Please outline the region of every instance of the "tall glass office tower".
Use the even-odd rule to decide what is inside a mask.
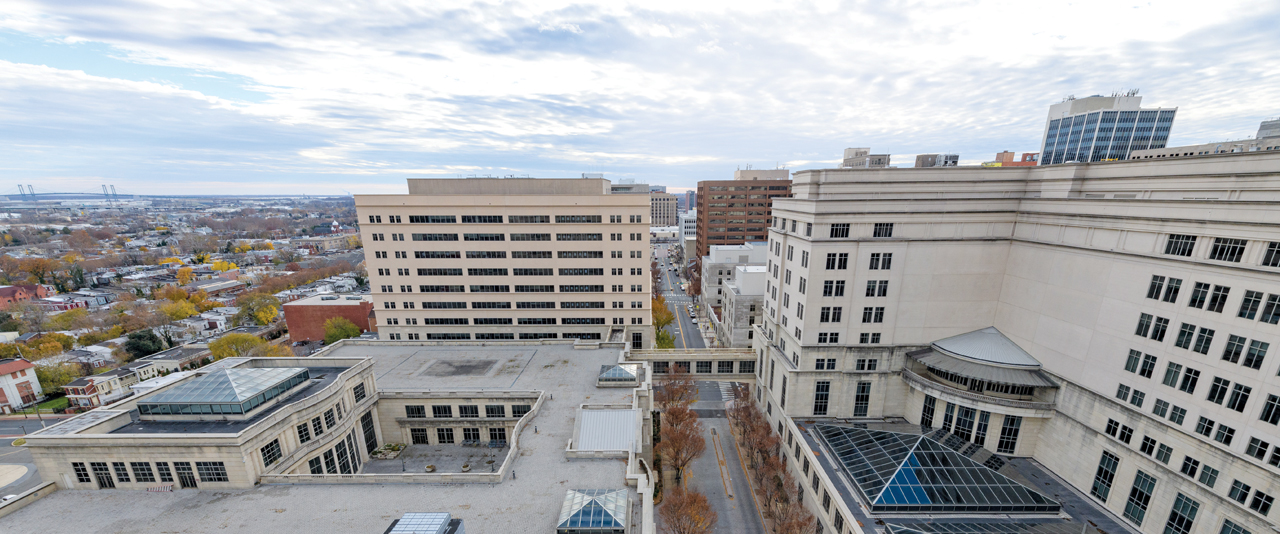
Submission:
[[[1130,94],[1122,96],[1095,96],[1079,99],[1071,98],[1051,106],[1042,143],[1041,165],[1075,162],[1092,162],[1128,159],[1130,151],[1154,148],[1165,148],[1177,108],[1140,108],[1141,97]]]

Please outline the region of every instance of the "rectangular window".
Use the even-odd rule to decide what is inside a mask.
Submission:
[[[1195,432],[1206,437],[1211,437],[1214,428],[1216,424],[1215,422],[1202,416],[1200,416],[1196,425]]]
[[[510,241],[551,241],[551,234],[547,233],[512,233],[510,236]]]
[[[1159,342],[1163,342],[1168,327],[1169,321],[1168,319],[1160,317],[1155,317],[1151,334],[1151,339]]]
[[[1147,337],[1150,331],[1150,328],[1153,316],[1145,313],[1141,313],[1140,318],[1135,331],[1135,335],[1142,337]]]
[[[943,424],[941,428],[945,431],[950,432],[952,429],[952,425],[955,409],[955,404],[948,402],[945,409],[944,414]]]
[[[1118,465],[1119,461],[1118,457],[1108,452],[1103,451],[1101,458],[1090,493],[1095,497],[1104,502],[1107,500]]]
[[[1214,437],[1214,440],[1221,443],[1226,446],[1231,446],[1235,432],[1234,428],[1224,425],[1219,425],[1218,430]]]
[[[1270,509],[1273,503],[1274,498],[1262,492],[1255,490],[1254,495],[1249,507],[1253,510],[1264,516],[1268,515]]]
[[[1238,312],[1238,317],[1252,320],[1256,318],[1257,312],[1262,300],[1263,294],[1260,292],[1246,290]]]
[[[1138,372],[1139,376],[1146,378],[1151,378],[1157,363],[1157,358],[1149,354],[1143,354],[1143,361]]]
[[[301,444],[305,444],[311,440],[311,435],[309,427],[307,423],[302,423],[304,424],[297,425],[296,429],[298,434],[299,442]]]
[[[550,222],[550,217],[545,215],[511,215],[507,217],[510,224],[545,224]]]
[[[1219,377],[1215,377],[1212,382],[1207,398],[1208,401],[1217,404],[1221,405],[1230,387],[1230,382]]]
[[[1269,343],[1264,342],[1257,340],[1253,340],[1250,344],[1250,346],[1242,365],[1254,369],[1260,369],[1264,358],[1269,347]]]
[[[407,418],[426,418],[425,410],[425,406],[421,405],[405,405],[406,415]]]
[[[418,259],[456,259],[461,257],[459,251],[414,251],[414,257]]]
[[[117,481],[121,483],[126,483],[130,482],[130,476],[125,463],[123,462],[113,462],[113,469],[114,469]]]
[[[1246,240],[1241,239],[1215,238],[1211,248],[1209,259],[1213,260],[1239,263],[1242,259],[1246,244]]]
[[[224,462],[195,462],[197,473],[202,482],[227,482],[229,479]]]
[[[1259,320],[1271,324],[1276,324],[1280,323],[1280,295],[1270,294]]]
[[[1165,276],[1153,275],[1146,297],[1149,299],[1159,299],[1165,282]]]
[[[432,408],[433,414],[433,418],[452,418],[453,416],[452,405],[433,405]]]
[[[867,417],[869,408],[869,401],[871,386],[871,382],[858,382],[856,388],[853,417]]]
[[[427,234],[415,233],[411,235],[413,241],[458,241],[458,234],[431,233]]]
[[[1123,515],[1127,519],[1140,526],[1144,518],[1157,480],[1149,475],[1139,470],[1136,474],[1134,484],[1128,497]]]
[[[831,224],[829,238],[845,238],[849,237],[850,223],[840,223],[838,224]]]
[[[1166,372],[1162,384],[1171,387],[1176,387],[1178,378],[1182,371],[1183,367],[1179,364],[1168,362]]]
[[[1164,444],[1160,444],[1157,451],[1156,455],[1156,459],[1161,462],[1167,465],[1170,459],[1172,451],[1172,448]]]
[[[1242,337],[1234,335],[1229,335],[1228,342],[1225,347],[1221,359],[1233,363],[1238,363],[1240,357],[1243,351],[1244,344],[1246,339]]]
[[[479,418],[479,409],[478,405],[459,405],[459,418]]]
[[[1177,425],[1183,424],[1186,415],[1186,411],[1184,408],[1173,406],[1170,410],[1169,418],[1168,419],[1172,422]]]
[[[1174,345],[1179,348],[1190,348],[1195,335],[1196,327],[1186,323],[1182,323],[1177,338]]]
[[[1188,306],[1194,308],[1203,308],[1208,292],[1210,286],[1207,283],[1195,282]]]
[[[982,410],[979,414],[978,420],[975,427],[973,442],[981,446],[985,446],[986,437],[988,430],[990,417],[990,413]]]
[[[486,413],[485,417],[490,418],[506,418],[506,409],[505,405],[486,405],[485,408]]]
[[[89,475],[89,473],[84,463],[80,462],[73,462],[72,464],[78,483],[88,483],[92,481]]]
[[[1128,400],[1131,389],[1130,387],[1122,384],[1118,386],[1116,397],[1124,402]]]
[[[1207,308],[1208,311],[1217,313],[1221,313],[1224,307],[1230,291],[1230,287],[1218,286],[1215,285],[1211,294]]]
[[[1178,299],[1180,288],[1182,281],[1181,279],[1169,278],[1167,287],[1166,287],[1164,295],[1162,299],[1165,302],[1174,303]]]
[[[1186,368],[1184,372],[1179,386],[1179,390],[1189,394],[1193,394],[1197,384],[1200,373],[1197,369]]]
[[[451,444],[455,443],[454,432],[454,428],[437,428],[437,444]]]
[[[878,238],[885,238],[892,237],[893,231],[893,223],[874,223],[873,233],[873,237]]]
[[[1197,236],[1176,234],[1170,234],[1167,241],[1164,253],[1169,255],[1173,255],[1187,257],[1191,257]]]
[[[1015,452],[1022,418],[1018,416],[1005,415],[997,446],[997,453],[1006,454],[1014,454]]]
[[[1263,460],[1270,447],[1269,443],[1255,437],[1251,438],[1246,450],[1246,454],[1259,460]]]
[[[1199,503],[1179,493],[1175,501],[1173,508],[1170,513],[1164,532],[1166,534],[1189,534],[1192,528],[1193,522],[1198,511]]]
[[[815,384],[815,395],[813,407],[813,415],[818,416],[823,416],[827,415],[830,387],[830,381],[817,381]]]
[[[411,444],[418,444],[425,445],[430,443],[429,438],[429,429],[425,428],[410,428]]]
[[[269,443],[265,446],[261,447],[260,451],[262,455],[264,466],[271,466],[281,458],[281,451],[278,439]]]
[[[1220,471],[1206,465],[1202,469],[1197,481],[1211,488],[1216,484],[1216,481]]]
[[[930,395],[926,395],[923,403],[920,421],[921,426],[930,428],[932,427],[936,404],[936,398]]]
[[[1243,412],[1253,388],[1236,383],[1233,388],[1229,399],[1226,404],[1227,408],[1243,413]]]

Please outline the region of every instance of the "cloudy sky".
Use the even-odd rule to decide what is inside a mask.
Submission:
[[[700,180],[728,178],[738,167],[805,169],[833,166],[846,146],[869,146],[908,167],[917,152],[957,152],[966,164],[991,159],[997,150],[1036,151],[1049,105],[1068,95],[1084,96],[1140,88],[1146,106],[1179,106],[1170,143],[1186,144],[1252,136],[1261,120],[1280,115],[1280,2],[1217,0],[1212,3],[1111,0],[1058,2],[949,1],[753,2],[746,1],[544,2],[177,0],[6,0],[0,4],[0,194],[16,194],[16,183],[33,184],[37,191],[91,191],[106,183],[132,194],[404,192],[404,177],[487,175],[577,176],[584,171],[685,189]]]

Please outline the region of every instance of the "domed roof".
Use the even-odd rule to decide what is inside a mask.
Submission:
[[[994,327],[988,327],[982,329],[932,342],[932,348],[947,355],[989,365],[1027,369],[1040,369],[1041,363]]]

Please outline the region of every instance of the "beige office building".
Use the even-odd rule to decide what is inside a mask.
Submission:
[[[913,494],[897,504],[871,493],[869,503],[848,497],[859,460],[840,447],[840,437],[864,431],[821,425],[853,421],[873,425],[902,418],[962,456],[999,470],[1015,457],[1032,458],[1131,530],[1148,533],[1262,533],[1276,529],[1273,502],[1280,492],[1280,358],[1268,353],[1280,334],[1280,152],[1256,152],[1027,167],[815,170],[794,173],[793,198],[775,199],[768,254],[764,320],[755,337],[760,406],[786,437],[802,437],[791,465],[802,480],[818,464],[806,504],[834,494],[838,506],[814,508],[826,532],[838,532],[870,510],[892,510],[906,502],[918,511],[975,509],[982,506],[969,493]],[[987,510],[1053,511],[1058,504],[1023,502]]]
[[[647,195],[611,194],[607,179],[410,179],[408,195],[359,195],[355,198],[381,340],[449,340],[524,341],[548,339],[575,339],[584,342],[626,342],[636,348],[649,348],[653,337],[650,306],[650,204]]]
[[[657,227],[663,227],[676,226],[678,222],[678,196],[663,192],[655,191],[650,193],[652,226]]]

